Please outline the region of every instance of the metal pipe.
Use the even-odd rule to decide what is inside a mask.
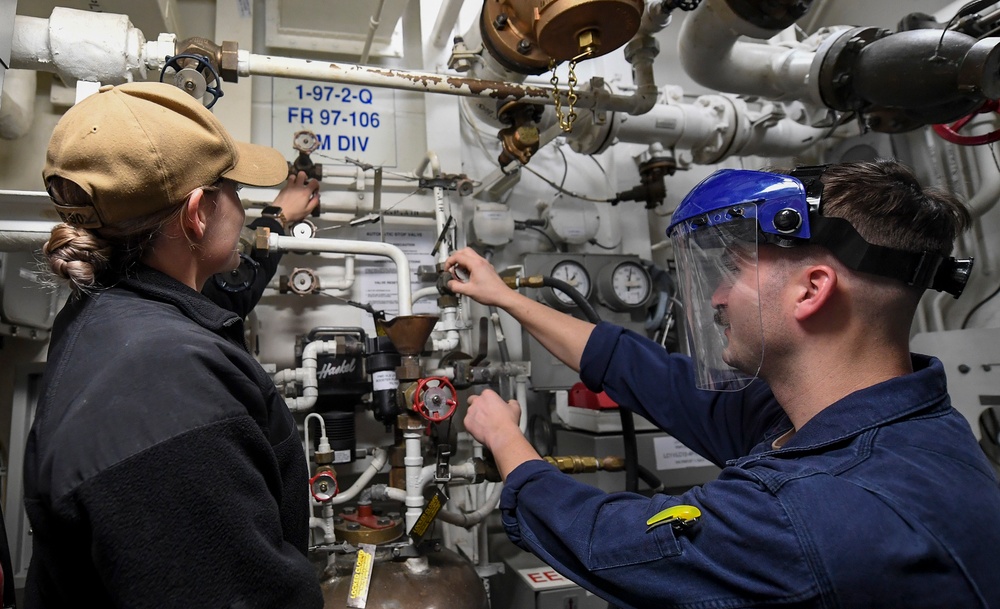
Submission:
[[[770,99],[791,99],[810,100],[818,104],[822,103],[817,82],[811,82],[809,78],[816,52],[775,46],[764,43],[750,43],[737,41],[742,36],[761,39],[769,38],[778,32],[750,24],[736,15],[724,0],[707,0],[687,16],[680,30],[678,45],[682,65],[686,73],[698,83],[714,90],[762,97]]]
[[[19,70],[11,69],[6,71],[3,82],[2,93],[2,101],[0,101],[0,139],[13,140],[21,138],[29,131],[34,119],[34,109],[37,84],[37,72],[32,70]]]
[[[404,445],[404,458],[406,494],[404,499],[406,507],[405,516],[406,530],[411,530],[421,515],[424,504],[423,489],[420,482],[423,465],[423,458],[421,449],[422,429],[412,430],[408,429],[403,431]]]
[[[369,19],[369,29],[360,59],[360,64],[365,64],[368,62],[370,49],[381,18],[381,14],[386,0],[379,0],[376,8],[373,14]]]
[[[240,76],[256,75],[369,86],[393,89],[468,97],[479,97],[500,100],[517,100],[532,104],[554,105],[550,88],[499,81],[470,78],[394,68],[376,67],[254,54],[240,50]],[[603,90],[579,90],[576,107],[611,111],[632,112],[637,108],[637,94],[615,95]],[[568,103],[565,98],[561,103]]]
[[[435,48],[442,49],[445,47],[457,21],[464,0],[445,0],[440,7],[436,20],[431,32],[431,43]]]
[[[269,251],[282,252],[364,254],[390,258],[396,265],[399,315],[412,315],[412,304],[409,262],[404,252],[398,247],[388,243],[345,240],[285,237],[271,233],[268,241]]]
[[[298,382],[302,384],[302,396],[285,400],[290,411],[297,412],[308,410],[314,406],[318,398],[317,356],[321,354],[336,354],[337,341],[314,341],[309,343],[303,348],[302,358],[302,366],[297,368],[278,371],[273,376],[273,382],[278,386],[293,382]]]
[[[332,505],[336,505],[348,502],[358,495],[369,483],[388,461],[388,453],[384,449],[375,447],[372,461],[369,466],[360,476],[354,484],[347,490],[339,493],[328,502]]]

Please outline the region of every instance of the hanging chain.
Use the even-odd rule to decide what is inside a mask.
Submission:
[[[549,68],[553,72],[550,81],[552,87],[552,97],[554,102],[557,119],[560,127],[563,131],[568,133],[572,130],[572,126],[577,117],[575,110],[575,105],[578,98],[575,88],[578,82],[575,71],[577,61],[575,58],[569,62],[568,88],[566,97],[568,101],[568,112],[564,114],[562,107],[562,101],[558,86],[559,79],[556,70],[556,63],[555,59],[550,60]]]

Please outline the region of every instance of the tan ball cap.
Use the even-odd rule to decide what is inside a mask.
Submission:
[[[288,177],[288,165],[281,153],[272,148],[233,140],[218,119],[197,100],[172,85],[154,81],[103,87],[68,110],[58,122],[50,139],[43,176],[47,184],[49,177],[58,176],[73,181],[92,197],[95,206],[79,207],[55,205],[65,223],[87,228],[95,228],[145,216],[182,203],[195,188],[212,185],[221,177],[252,186],[270,187],[281,183]]]

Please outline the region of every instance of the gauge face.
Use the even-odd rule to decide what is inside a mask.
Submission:
[[[601,295],[609,307],[615,310],[624,310],[643,306],[648,300],[652,291],[652,283],[649,274],[641,264],[631,261],[625,261],[612,266],[605,267],[601,272],[600,281]]]
[[[588,298],[591,292],[591,279],[589,274],[583,265],[576,261],[572,260],[564,260],[556,264],[551,271],[550,276],[565,282],[578,291],[584,298]],[[552,294],[559,303],[565,306],[576,306],[576,304],[570,296],[559,290],[552,289]]]

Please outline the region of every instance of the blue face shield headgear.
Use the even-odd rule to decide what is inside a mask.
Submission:
[[[740,390],[756,377],[762,363],[764,350],[757,276],[757,251],[760,243],[789,247],[804,244],[817,244],[829,249],[847,268],[903,281],[907,285],[947,292],[958,298],[968,280],[973,260],[950,258],[934,252],[909,252],[867,243],[846,219],[821,216],[822,176],[825,166],[799,167],[789,175],[747,170],[723,169],[707,177],[686,196],[674,213],[667,233],[673,244],[691,351],[695,363],[698,386],[703,389]],[[729,307],[730,302],[739,302],[737,309]]]

